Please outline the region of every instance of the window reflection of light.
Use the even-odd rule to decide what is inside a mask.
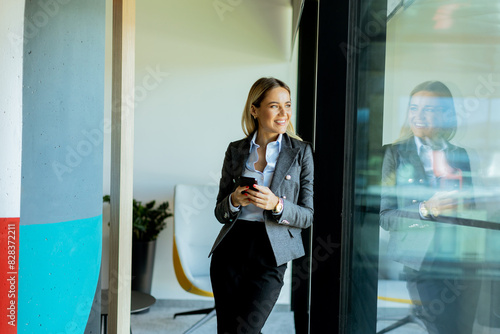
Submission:
[[[446,4],[448,5],[443,5],[438,8],[433,18],[434,22],[435,20],[436,22],[434,26],[434,29],[438,30],[442,30],[451,28],[453,24],[453,20],[452,16],[452,13],[464,5],[458,4]]]
[[[494,153],[491,164],[490,165],[487,170],[487,176],[490,177],[500,177],[500,167],[499,169],[500,163],[500,153]]]

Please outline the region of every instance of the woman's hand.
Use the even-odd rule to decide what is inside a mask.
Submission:
[[[242,206],[246,206],[250,204],[251,204],[250,199],[248,198],[246,193],[242,193],[246,190],[247,192],[249,187],[244,186],[240,186],[235,189],[235,190],[231,195],[231,201],[234,207]]]
[[[255,191],[250,189],[246,189],[247,194],[243,195],[248,199],[250,203],[254,204],[256,206],[265,210],[273,210],[279,202],[279,198],[267,187],[255,184],[253,187],[259,191]]]
[[[444,192],[438,192],[427,201],[426,202],[426,206],[430,212],[434,216],[438,216],[457,209],[459,200],[458,191],[446,191]]]

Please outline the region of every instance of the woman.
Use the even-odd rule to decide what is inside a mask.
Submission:
[[[215,212],[216,218],[224,225],[212,248],[211,279],[214,294],[219,334],[259,333],[280,294],[287,262],[305,255],[300,232],[311,225],[313,220],[313,159],[311,146],[300,139],[295,133],[290,119],[292,114],[290,90],[286,84],[276,78],[261,78],[251,87],[242,116],[242,125],[246,138],[229,144],[225,156]],[[238,179],[241,175],[256,179],[255,190],[248,186],[240,186]]]
[[[417,315],[424,323],[430,334],[447,333],[460,334],[471,333],[475,317],[479,287],[478,282],[470,278],[470,272],[464,270],[462,260],[457,257],[455,240],[457,233],[457,212],[464,208],[472,208],[474,204],[471,195],[472,185],[469,159],[466,150],[449,143],[456,131],[457,120],[452,95],[447,86],[438,81],[427,81],[417,86],[411,93],[406,120],[401,131],[400,139],[387,147],[383,161],[382,178],[383,189],[381,202],[380,221],[382,227],[390,232],[388,254],[395,260],[405,265],[404,270],[411,299],[416,306]]]

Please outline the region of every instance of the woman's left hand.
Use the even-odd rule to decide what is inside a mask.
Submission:
[[[248,194],[247,196],[251,203],[260,208],[267,210],[273,210],[279,202],[279,198],[267,187],[255,184],[254,187],[259,191],[253,191],[251,188],[247,190]]]

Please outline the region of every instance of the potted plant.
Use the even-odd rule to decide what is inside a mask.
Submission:
[[[156,201],[153,200],[144,204],[140,201],[133,199],[133,207],[132,268],[132,290],[136,290],[142,292],[150,294],[156,245],[156,240],[160,232],[166,228],[166,219],[172,216],[169,207],[169,202],[166,201],[160,204],[155,208]],[[110,196],[107,195],[102,198],[104,202],[110,203]]]

